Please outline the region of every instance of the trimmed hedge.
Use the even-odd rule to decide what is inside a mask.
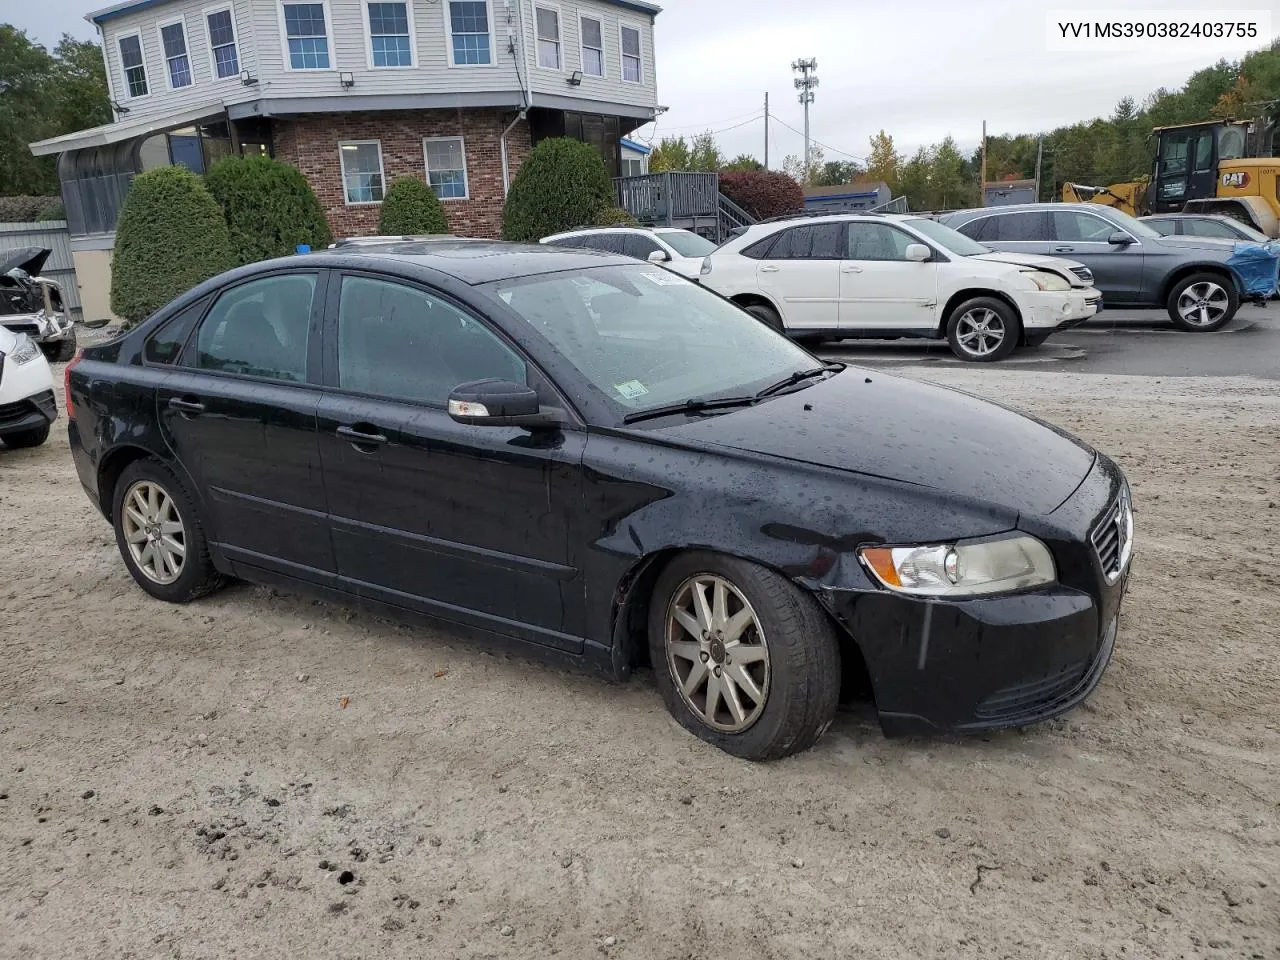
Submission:
[[[136,324],[179,295],[235,265],[228,228],[218,206],[198,176],[179,166],[161,167],[136,176],[124,204],[117,227],[112,266],[111,309],[130,325]]]
[[[43,211],[55,204],[61,204],[60,197],[30,196],[5,196],[0,198],[0,222],[13,223],[35,222]]]
[[[606,207],[599,212],[594,221],[593,226],[639,226],[638,220],[624,209],[616,207]]]
[[[305,177],[296,167],[264,155],[245,156],[229,156],[217,161],[205,175],[205,183],[222,210],[230,233],[237,264],[242,265],[276,257],[292,255],[299,244],[307,244],[313,249],[323,249],[333,240],[323,208]]]
[[[613,186],[600,154],[589,145],[566,137],[541,141],[525,160],[511,186],[504,209],[503,240],[534,242],[552,234],[595,223],[600,212],[615,203]]]
[[[416,177],[406,176],[394,180],[382,201],[378,231],[381,236],[401,236],[443,234],[449,233],[448,222],[442,205],[432,188]]]
[[[57,200],[49,204],[38,213],[36,218],[36,222],[61,221],[66,219],[65,209],[62,201]]]
[[[802,186],[789,175],[775,171],[754,171],[722,172],[720,176],[720,190],[728,198],[759,219],[797,214],[804,209],[804,195]]]

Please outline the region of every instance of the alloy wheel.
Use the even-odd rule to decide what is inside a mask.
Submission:
[[[1191,285],[1180,294],[1177,304],[1177,312],[1187,324],[1202,327],[1210,326],[1219,321],[1229,308],[1230,301],[1227,289],[1212,281],[1202,281]]]
[[[997,312],[988,308],[979,307],[968,311],[961,317],[957,325],[956,338],[962,349],[969,354],[976,357],[985,357],[995,352],[1003,343],[1007,334],[1004,321]]]
[[[665,638],[668,666],[683,701],[703,723],[716,730],[731,733],[743,732],[759,719],[767,700],[771,678],[769,653],[764,632],[751,604],[729,580],[712,574],[702,574],[686,580],[675,592],[667,610]]]
[[[187,539],[184,524],[175,500],[162,486],[152,480],[140,480],[129,488],[123,499],[121,523],[126,543],[135,565],[149,580],[162,585],[173,583],[181,575],[185,561]]]

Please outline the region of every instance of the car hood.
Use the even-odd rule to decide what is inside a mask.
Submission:
[[[52,252],[50,248],[29,247],[9,250],[0,252],[0,276],[6,274],[12,269],[17,268],[33,276],[38,274]]]
[[[1056,257],[1032,254],[1001,252],[996,251],[985,254],[975,255],[972,259],[984,260],[1022,266],[1051,270],[1065,276],[1074,286],[1083,287],[1087,285],[1071,272],[1071,267],[1080,265],[1076,262]]]
[[[674,439],[710,444],[931,488],[940,492],[1032,514],[1047,515],[1069,498],[1092,468],[1096,455],[1089,446],[1055,427],[970,395],[850,366],[832,378],[805,389],[750,407],[659,431]]]

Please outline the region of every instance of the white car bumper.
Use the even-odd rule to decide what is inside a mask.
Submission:
[[[1101,294],[1094,288],[1074,289],[1064,292],[1041,291],[1023,294],[1022,316],[1024,329],[1045,331],[1081,322],[1090,318],[1100,311],[1102,300]]]
[[[54,342],[64,339],[74,326],[74,319],[62,313],[49,313],[42,310],[37,313],[9,316],[0,319],[2,324],[15,332],[26,334],[38,342]]]
[[[0,362],[0,435],[39,427],[56,419],[57,411],[52,373],[44,356],[37,351],[36,356],[22,364],[17,364],[12,357],[5,356]]]

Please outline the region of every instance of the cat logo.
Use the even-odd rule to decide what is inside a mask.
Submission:
[[[1250,179],[1248,172],[1242,171],[1224,173],[1221,178],[1221,182],[1223,187],[1243,188],[1248,186]]]

